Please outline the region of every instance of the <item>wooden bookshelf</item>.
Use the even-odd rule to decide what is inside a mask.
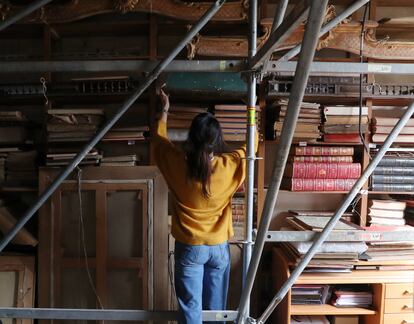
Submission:
[[[356,307],[342,307],[344,308],[337,307],[327,304],[323,304],[321,305],[291,305],[291,315],[374,315],[378,312],[376,310]]]

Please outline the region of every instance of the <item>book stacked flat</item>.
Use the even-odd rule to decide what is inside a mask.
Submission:
[[[19,145],[24,144],[27,138],[27,132],[25,126],[27,119],[20,111],[0,111],[0,145]]]
[[[326,316],[322,315],[293,315],[295,316],[291,316],[290,321],[291,324],[328,324],[330,323]]]
[[[302,102],[293,138],[294,142],[302,142],[313,143],[322,137],[319,128],[321,124],[321,112],[319,104],[313,103]],[[284,119],[287,112],[288,100],[279,100],[276,104],[279,108],[279,116],[274,125],[275,135],[276,139],[280,137],[283,125]]]
[[[171,141],[185,141],[188,135],[188,131],[191,125],[193,118],[200,113],[207,112],[207,107],[183,106],[174,105],[170,107],[168,117],[168,136]]]
[[[351,272],[354,266],[358,261],[359,255],[367,250],[367,245],[363,242],[324,242],[317,252],[314,257],[305,269],[305,272]],[[313,215],[297,215],[300,211],[292,211],[290,216],[286,218],[287,224],[295,230],[303,230],[317,232],[321,232],[331,218],[330,216]],[[295,268],[311,247],[312,242],[293,242],[291,243],[283,243],[286,253],[289,257],[291,267]],[[360,227],[341,218],[334,228],[333,232],[363,231]],[[323,215],[327,212],[321,212]],[[348,213],[346,216],[350,216]]]
[[[371,306],[373,302],[373,295],[369,288],[369,287],[354,285],[356,286],[343,286],[337,287],[333,290],[332,299],[332,305],[339,307],[358,307],[367,308]]]
[[[37,151],[22,151],[20,152],[10,152],[7,157],[6,164],[7,167],[6,172],[6,182],[11,185],[32,185],[37,183],[38,175],[37,162],[36,164],[37,155]]]
[[[134,141],[132,142],[139,141],[143,141],[145,140],[145,136],[149,131],[149,127],[147,126],[137,126],[133,127],[115,127],[108,131],[102,139],[102,141]]]
[[[405,267],[409,267],[413,268],[413,264],[401,266],[401,260],[414,260],[414,227],[406,225],[381,225],[371,224],[370,226],[363,228],[367,231],[380,232],[399,232],[407,234],[407,232],[412,233],[412,241],[374,241],[368,243],[368,250],[364,253],[360,255],[360,259],[368,261],[369,264],[376,265],[380,265],[379,269],[388,270],[401,270]]]
[[[79,142],[88,141],[95,133],[104,120],[104,113],[103,109],[90,109],[87,108],[83,109],[52,109],[48,110],[48,120],[47,124],[48,140],[51,142]]]
[[[359,123],[360,107],[340,106],[326,106],[323,111],[325,120],[322,128],[324,135],[324,142],[331,143],[361,143]],[[362,107],[361,112],[361,133],[364,134],[368,131],[369,120],[368,115],[368,107]]]
[[[47,154],[46,165],[49,166],[64,166],[70,163],[73,158],[77,155],[77,152],[63,152],[59,153],[49,153]],[[80,165],[98,165],[102,156],[96,149],[92,149],[84,158],[79,164]]]
[[[381,226],[385,226],[390,225],[390,226],[399,225],[405,225],[404,212],[406,207],[406,203],[401,201],[389,200],[377,200],[373,199],[369,201],[370,206],[368,216],[369,214],[369,223],[373,225]]]
[[[378,164],[371,177],[371,186],[373,191],[406,192],[414,191],[414,156],[410,155],[404,156],[394,156],[386,155]]]
[[[361,165],[358,163],[353,163],[352,157],[354,152],[353,147],[338,147],[298,146],[293,149],[293,156],[289,157],[291,162],[286,167],[284,178],[282,185],[286,189],[294,191],[349,191],[361,174]]]
[[[331,287],[328,285],[322,285],[294,284],[291,289],[291,304],[300,305],[316,305],[325,304],[329,301],[331,293]]]
[[[225,141],[246,141],[247,123],[247,109],[246,105],[227,105],[221,104],[219,105],[215,105],[214,110],[214,114],[221,126],[223,132],[223,136]],[[256,124],[258,125],[260,118],[260,111],[259,107],[256,107]]]
[[[100,165],[103,166],[135,166],[139,160],[136,154],[131,154],[133,155],[114,156],[108,157],[102,157]]]
[[[400,119],[399,118],[381,117],[373,117],[372,122],[372,142],[377,143],[383,143],[389,134]],[[410,144],[414,143],[414,119],[410,119],[397,137],[394,141],[394,143],[403,143]]]

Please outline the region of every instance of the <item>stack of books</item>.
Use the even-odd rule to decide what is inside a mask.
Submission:
[[[145,136],[149,131],[149,127],[147,126],[136,126],[134,127],[115,127],[109,130],[102,139],[102,141],[129,141],[127,142],[143,141],[145,140]]]
[[[240,196],[236,197],[232,197],[232,213],[233,229],[235,234],[234,238],[238,240],[243,240],[245,235],[245,198]]]
[[[291,289],[291,304],[300,305],[315,305],[325,304],[329,301],[331,293],[331,287],[328,285],[316,285],[298,284],[294,284]]]
[[[326,316],[322,315],[293,315],[295,316],[291,316],[290,321],[291,324],[330,324],[330,323]]]
[[[404,212],[406,207],[406,203],[401,201],[389,200],[377,200],[373,199],[369,201],[370,206],[368,216],[369,214],[369,223],[372,225],[380,226],[384,226],[391,225],[389,226],[400,225],[405,225]]]
[[[104,113],[103,109],[92,109],[87,108],[83,109],[52,109],[48,110],[48,119],[47,124],[48,142],[81,142],[88,141],[95,133],[104,120]]]
[[[397,156],[393,156],[388,153],[378,164],[371,177],[371,187],[373,191],[405,192],[414,191],[414,156],[411,154]]]
[[[302,102],[299,115],[296,126],[293,138],[294,142],[302,142],[313,143],[321,138],[321,133],[319,128],[321,124],[321,112],[319,104],[313,103]],[[275,135],[276,139],[280,137],[283,125],[284,119],[287,112],[288,100],[280,100],[275,104],[279,109],[279,116],[274,125]]]
[[[72,151],[66,150],[63,152],[57,152],[51,153],[51,152],[47,154],[46,165],[49,166],[66,166],[78,153]],[[78,165],[98,165],[102,157],[96,149],[92,149]],[[57,150],[52,150],[55,151]]]
[[[341,106],[326,106],[324,109],[324,117],[325,121],[323,125],[324,141],[328,143],[361,143],[359,128],[359,117],[360,109],[359,107]],[[361,133],[363,134],[368,131],[369,120],[368,115],[368,107],[362,107],[361,112]]]
[[[0,111],[0,145],[20,145],[25,144],[27,137],[27,133],[25,125],[28,121],[26,117],[19,111]]]
[[[358,242],[324,242],[306,268],[304,272],[351,272],[358,260],[360,255],[366,251],[368,247],[363,241]],[[318,212],[312,212],[316,215],[309,215],[308,212],[292,211],[286,219],[289,228],[294,230],[311,231],[318,233],[321,232],[331,218],[334,212],[321,212],[324,216],[318,215]],[[283,243],[285,253],[290,260],[290,266],[294,269],[311,247],[312,242],[293,242],[291,243]],[[362,228],[348,221],[341,219],[336,225],[333,231],[337,232],[362,231]],[[348,212],[344,217],[353,217]]]
[[[37,151],[21,151],[19,152],[10,152],[7,157],[6,163],[7,167],[6,174],[6,180],[7,184],[14,185],[33,185],[37,183],[38,176],[37,159]]]
[[[358,307],[367,308],[371,306],[373,302],[373,295],[369,287],[362,285],[354,285],[352,286],[338,286],[333,290],[332,301],[332,305],[339,307]]]
[[[400,119],[399,118],[381,117],[373,117],[372,122],[372,142],[377,143],[383,143],[393,128]],[[394,143],[405,143],[410,144],[414,143],[414,119],[410,119],[397,137],[394,141]]]
[[[168,119],[168,136],[171,141],[185,141],[188,136],[188,131],[191,125],[193,118],[200,113],[207,112],[207,107],[185,106],[172,105],[169,110]]]
[[[406,203],[405,216],[406,224],[412,226],[414,226],[414,200],[407,200]]]
[[[114,156],[106,157],[106,156],[101,159],[100,165],[103,166],[135,166],[139,160],[136,154],[131,154],[133,155]]]
[[[214,114],[221,126],[223,132],[223,136],[225,141],[246,141],[247,123],[247,109],[246,105],[227,105],[221,104],[219,105],[215,105],[214,110]],[[256,108],[256,123],[258,126],[260,119],[260,110],[258,106]]]
[[[352,157],[354,152],[353,147],[337,147],[299,146],[293,148],[293,156],[289,157],[291,162],[286,167],[284,178],[282,185],[286,189],[294,191],[349,191],[361,174],[361,165],[358,163],[352,163]]]

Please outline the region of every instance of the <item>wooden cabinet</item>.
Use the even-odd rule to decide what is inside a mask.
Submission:
[[[82,170],[80,180],[77,172],[63,182],[41,210],[39,232],[39,260],[38,264],[39,282],[39,307],[140,309],[168,309],[168,248],[167,187],[157,167],[90,167]],[[40,192],[47,188],[58,173],[58,169],[43,169],[40,173]]]
[[[412,290],[414,283],[414,271],[399,271],[355,270],[349,273],[305,273],[300,276],[296,283],[299,284],[370,284],[373,292],[373,305],[372,309],[359,308],[355,307],[349,308],[340,308],[329,305],[292,305],[290,291],[278,307],[273,315],[273,323],[284,324],[290,324],[290,315],[360,315],[360,323],[367,324],[405,324],[414,323],[413,303]],[[272,256],[273,280],[275,291],[278,291],[282,284],[286,281],[290,274],[289,268],[285,257],[281,249],[274,247]]]

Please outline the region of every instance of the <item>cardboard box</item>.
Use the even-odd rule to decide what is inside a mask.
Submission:
[[[359,316],[353,316],[355,315],[350,316],[346,315],[347,316],[333,316],[332,319],[331,323],[334,324],[359,324]]]

